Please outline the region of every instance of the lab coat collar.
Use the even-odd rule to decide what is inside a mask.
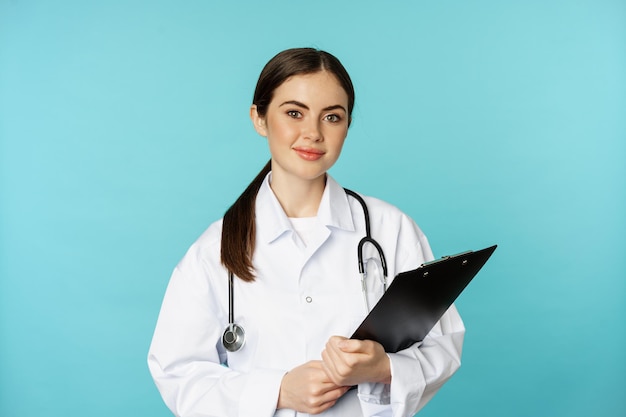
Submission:
[[[258,238],[267,243],[272,242],[286,232],[293,230],[291,223],[270,187],[271,171],[266,177],[257,195],[255,208],[256,212],[256,231]],[[317,216],[320,223],[330,227],[351,231],[355,229],[348,198],[343,189],[331,176],[327,174],[326,186],[318,210]]]

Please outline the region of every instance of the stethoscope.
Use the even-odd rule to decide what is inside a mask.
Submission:
[[[378,253],[383,273],[382,281],[383,285],[383,292],[386,291],[387,283],[387,269],[386,260],[382,248],[378,242],[371,237],[369,212],[366,204],[362,197],[356,193],[348,189],[344,189],[346,194],[356,199],[363,208],[365,223],[365,236],[359,241],[357,251],[359,273],[361,277],[361,285],[365,307],[369,313],[370,309],[367,294],[366,275],[366,266],[363,257],[363,248],[366,243],[372,244]],[[234,320],[234,280],[232,272],[229,271],[228,295],[229,305],[228,319],[229,323],[222,336],[222,343],[225,349],[231,352],[235,352],[241,349],[245,342],[245,332],[242,326],[238,325]]]

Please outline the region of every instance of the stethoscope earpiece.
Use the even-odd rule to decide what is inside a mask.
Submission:
[[[225,349],[231,352],[235,352],[239,350],[243,347],[245,340],[245,333],[242,327],[234,323],[230,323],[224,332],[222,338],[222,342]]]

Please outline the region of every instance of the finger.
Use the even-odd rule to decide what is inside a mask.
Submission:
[[[318,414],[323,412],[334,406],[341,397],[348,391],[348,387],[338,387],[331,392],[326,399],[327,400],[314,409],[309,411],[312,414]]]
[[[328,377],[338,386],[343,386],[350,385],[346,382],[346,378],[350,372],[350,370],[341,359],[337,360],[328,360],[324,362],[325,370]]]
[[[355,348],[354,344],[350,342],[356,342],[357,345],[361,342],[357,340],[350,340],[342,337],[336,336],[332,336],[326,344],[326,349],[330,357],[335,361],[340,360],[345,353],[351,353],[351,350]]]
[[[354,354],[343,354],[333,357],[332,353],[327,353],[325,356],[324,364],[327,375],[334,383],[340,386],[347,386],[354,385],[352,381],[357,374],[354,374],[355,368],[357,361]],[[349,364],[348,360],[351,359]]]
[[[330,337],[327,343],[332,343],[330,344],[336,345],[340,342],[345,340],[349,340],[348,338],[341,336],[340,336],[335,335]]]
[[[335,371],[335,374],[337,374],[339,369],[344,369],[348,365],[347,361],[351,353],[344,352],[337,346],[329,342],[327,349],[325,349],[325,356],[323,356],[324,361],[323,362],[329,367]]]
[[[336,365],[334,356],[329,349],[322,350],[322,366],[324,371],[328,377],[333,383],[337,384],[338,380],[337,381],[337,376]]]
[[[326,345],[327,348],[332,347],[340,352],[349,353],[368,353],[373,347],[371,346],[372,342],[368,340],[349,339],[344,337],[338,336],[332,336],[328,341]]]
[[[367,343],[363,341],[359,340],[351,339],[348,339],[337,342],[337,347],[341,352],[350,353],[367,353]]]
[[[326,351],[322,351],[322,360],[312,361],[308,363],[314,373],[313,374],[316,383],[327,385],[332,388],[336,387],[332,379],[329,378],[327,373],[328,365],[324,361],[325,354],[329,363],[332,367],[332,359],[329,358]]]
[[[323,383],[317,383],[310,387],[312,390],[305,394],[302,399],[308,413],[313,414],[318,414],[332,407],[336,402],[348,390],[344,387],[338,386],[327,379],[326,374],[324,374],[325,380],[330,381]]]
[[[326,366],[322,361],[315,361],[315,363],[310,363],[310,370],[311,370],[309,382],[310,384],[314,384],[311,387],[315,386],[314,391],[314,395],[321,395],[333,390],[340,386],[331,378]]]
[[[337,387],[325,394],[323,398],[323,402],[322,406],[328,406],[328,408],[332,407],[348,390],[350,388],[342,386],[343,387]]]

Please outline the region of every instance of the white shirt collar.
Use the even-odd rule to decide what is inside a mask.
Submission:
[[[261,241],[269,243],[280,237],[283,233],[293,230],[290,222],[270,186],[271,171],[266,177],[257,195],[255,208],[256,212],[256,232]],[[331,176],[327,174],[326,185],[318,210],[317,216],[320,223],[330,227],[351,231],[355,229],[348,198],[343,189]]]

